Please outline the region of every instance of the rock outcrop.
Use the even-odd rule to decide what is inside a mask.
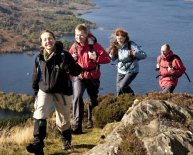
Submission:
[[[135,134],[143,143],[146,150],[144,154],[153,155],[193,155],[193,110],[185,108],[180,107],[168,101],[152,100],[144,100],[140,102],[136,100],[133,105],[126,113],[123,117],[121,121],[106,138],[104,144],[99,144],[85,154],[90,155],[120,155],[120,145],[122,144],[123,140],[121,135],[122,131],[130,125],[135,125]]]

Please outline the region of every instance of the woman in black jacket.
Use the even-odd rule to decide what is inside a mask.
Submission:
[[[61,134],[61,138],[63,143],[63,149],[65,150],[71,148],[71,143],[72,135],[71,137],[70,118],[70,111],[72,103],[72,83],[70,79],[70,75],[75,76],[79,75],[81,71],[81,67],[76,63],[72,57],[68,52],[63,50],[63,44],[55,39],[55,35],[50,30],[46,30],[41,33],[40,38],[41,46],[40,50],[40,54],[36,56],[33,72],[32,83],[32,87],[34,91],[36,98],[34,106],[35,110],[33,115],[34,121],[34,141],[26,147],[28,152],[33,153],[40,155],[44,154],[43,150],[44,146],[44,140],[46,136],[46,127],[47,123],[46,120],[50,113],[52,103],[54,103],[54,107],[56,112],[56,124]]]

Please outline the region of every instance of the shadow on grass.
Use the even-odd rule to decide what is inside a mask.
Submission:
[[[73,153],[71,152],[62,152],[60,153],[54,153],[49,155],[67,155]]]
[[[78,145],[73,145],[74,149],[78,149],[83,148],[91,149],[96,145],[90,144],[82,144]]]

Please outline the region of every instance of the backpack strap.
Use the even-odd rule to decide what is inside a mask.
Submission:
[[[70,73],[69,64],[67,59],[66,58],[65,52],[68,52],[64,50],[65,51],[62,51],[60,55],[61,55],[62,63],[61,64],[61,68],[65,68],[64,69],[68,75]]]
[[[128,41],[128,50],[131,50],[131,41]]]
[[[184,73],[186,76],[189,82],[191,82],[191,81],[187,73],[185,71]]]
[[[35,62],[37,69],[36,67],[37,71],[40,81],[42,80],[42,74],[40,64],[40,55],[38,55],[35,60]]]
[[[94,51],[93,45],[95,44],[89,44],[90,52],[93,53]]]
[[[90,52],[93,53],[94,51],[94,47],[93,47],[95,43],[95,41],[93,44],[89,44]],[[98,70],[100,66],[100,65],[96,63],[93,61],[92,61],[96,66],[94,70]],[[97,53],[96,52],[96,54],[97,54]]]

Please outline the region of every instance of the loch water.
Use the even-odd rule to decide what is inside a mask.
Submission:
[[[109,1],[101,0],[92,0],[92,2],[96,3],[96,8],[88,10],[86,14],[81,15],[80,17],[95,23],[99,27],[95,30],[91,30],[93,34],[97,37],[99,43],[101,43],[106,49],[109,45],[110,36],[114,28],[120,27],[125,28],[129,33],[131,40],[142,46],[142,48],[148,55],[147,59],[140,61],[140,71],[136,79],[132,82],[131,86],[136,94],[143,94],[150,91],[158,91],[160,90],[157,79],[155,78],[157,74],[155,70],[156,57],[159,55],[161,45],[166,42],[170,44],[172,49],[176,54],[180,55],[187,69],[187,72],[193,82],[193,53],[193,2],[180,0],[120,0],[122,1],[114,0]],[[35,55],[31,56],[24,54],[0,54],[0,91],[9,92],[32,94],[31,81],[32,71]],[[105,65],[101,65],[101,81],[100,94],[115,93],[116,91],[115,83],[116,79],[116,65],[113,63]],[[184,74],[179,80],[179,84],[175,90],[175,92],[193,93],[192,83],[189,83]]]

